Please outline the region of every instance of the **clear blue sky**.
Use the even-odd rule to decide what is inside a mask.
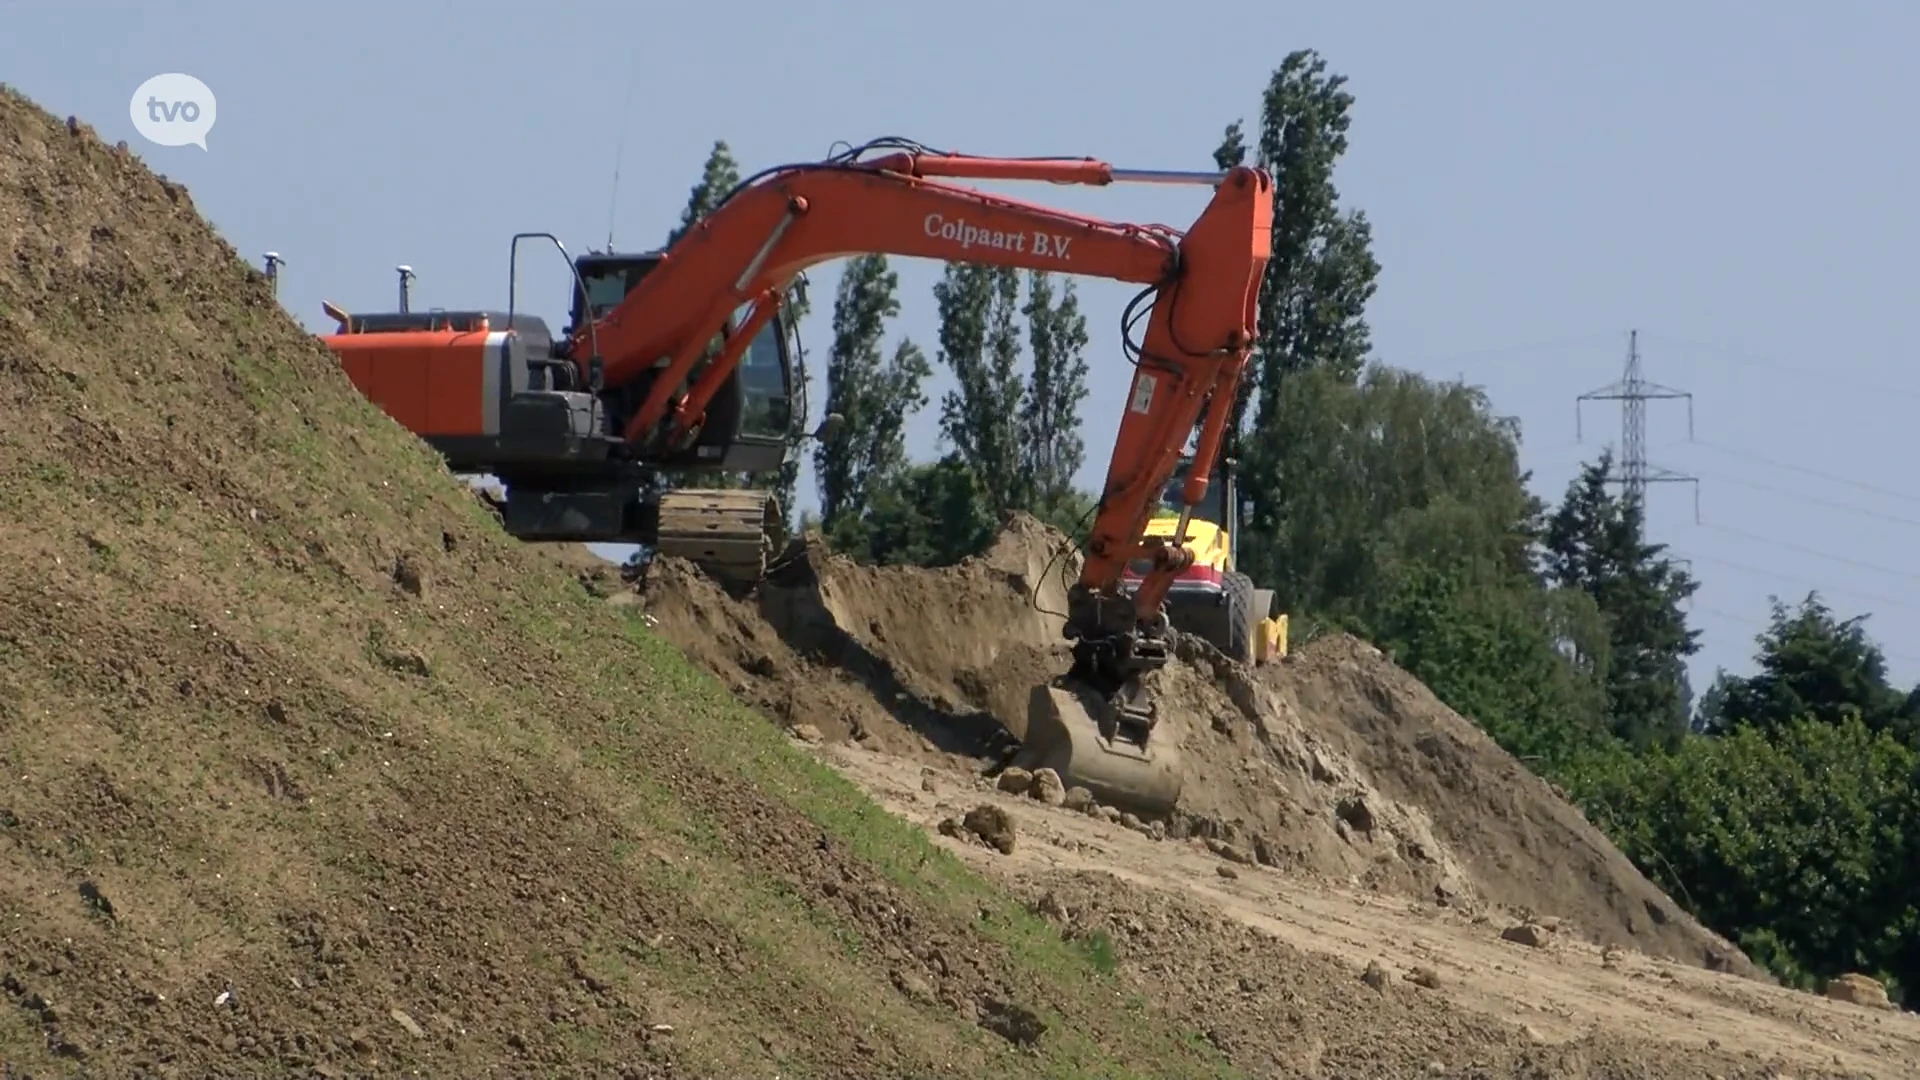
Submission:
[[[1912,69],[1920,7],[1898,2],[1348,4],[1068,2],[691,4],[338,2],[314,7],[232,2],[7,4],[0,75],[58,115],[77,114],[189,187],[200,210],[252,261],[270,248],[287,256],[282,301],[316,331],[323,297],[360,309],[392,304],[395,263],[413,264],[419,305],[503,305],[510,233],[547,228],[577,251],[606,241],[615,146],[626,139],[615,240],[655,244],[673,223],[712,139],[727,138],[746,169],[824,155],[833,143],[892,133],[974,153],[1091,155],[1134,167],[1203,167],[1226,122],[1256,119],[1262,85],[1288,49],[1317,47],[1357,95],[1351,149],[1337,178],[1346,204],[1369,212],[1383,274],[1370,314],[1381,360],[1484,385],[1501,411],[1520,417],[1538,491],[1556,499],[1582,459],[1619,434],[1618,409],[1587,405],[1585,446],[1575,443],[1575,395],[1618,377],[1629,327],[1641,328],[1648,377],[1695,394],[1696,442],[1688,443],[1684,405],[1650,405],[1649,438],[1654,464],[1700,477],[1700,525],[1689,486],[1654,487],[1651,525],[1704,579],[1692,616],[1707,635],[1696,687],[1720,664],[1744,671],[1771,592],[1792,599],[1817,586],[1843,614],[1866,612],[1901,681],[1920,678],[1920,483],[1904,421],[1920,397],[1912,309],[1920,182],[1920,83]],[[144,78],[167,70],[197,74],[219,97],[209,150],[150,146],[131,129],[127,99]],[[1080,283],[1093,337],[1086,486],[1098,486],[1127,368],[1117,352],[1118,313],[1130,289],[1091,279]],[[1030,197],[1111,218],[1185,225],[1205,200],[1198,189],[1040,189]],[[932,347],[934,263],[904,263],[902,331]],[[523,254],[522,283],[535,309],[563,322],[565,275],[551,251]],[[816,313],[804,332],[817,360],[824,355],[835,267],[812,273]],[[932,407],[912,431],[916,452],[935,447]]]

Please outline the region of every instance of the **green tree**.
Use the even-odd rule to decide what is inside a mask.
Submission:
[[[1344,76],[1330,73],[1319,53],[1306,48],[1289,53],[1271,76],[1262,100],[1254,162],[1272,172],[1275,183],[1270,259],[1258,293],[1259,332],[1250,369],[1237,393],[1227,452],[1239,462],[1243,493],[1254,505],[1253,519],[1243,525],[1242,549],[1256,578],[1273,573],[1300,551],[1282,538],[1295,527],[1283,521],[1299,491],[1286,477],[1312,465],[1301,460],[1315,452],[1299,429],[1308,418],[1295,411],[1316,395],[1286,395],[1285,383],[1296,374],[1320,370],[1336,382],[1356,382],[1372,349],[1364,308],[1375,292],[1379,266],[1371,253],[1370,225],[1363,213],[1342,211],[1332,174],[1348,145],[1349,111],[1353,103]],[[1224,169],[1245,162],[1250,149],[1240,120],[1228,125],[1212,158]],[[1248,431],[1248,402],[1258,402]]]
[[[1745,725],[1723,737],[1690,736],[1673,752],[1654,750],[1635,766],[1617,770],[1589,801],[1623,852],[1704,923],[1731,939],[1789,984],[1809,988],[1814,981],[1857,970],[1889,981],[1896,996],[1920,983],[1920,900],[1912,890],[1912,868],[1920,854],[1920,759],[1888,732],[1872,733],[1857,715],[1834,722],[1794,716],[1766,729]]]
[[[999,519],[989,511],[990,500],[977,471],[953,452],[934,462],[911,465],[877,482],[871,496],[863,547],[854,553],[877,565],[946,566],[984,550],[992,541]]]
[[[715,210],[725,196],[740,184],[741,176],[737,164],[727,143],[716,139],[703,166],[701,179],[691,187],[688,199],[678,223],[668,236],[667,246],[674,244],[696,224]]]
[[[1459,383],[1436,383],[1412,372],[1377,365],[1351,385],[1330,371],[1307,371],[1287,379],[1278,407],[1296,418],[1289,437],[1295,450],[1277,460],[1273,478],[1287,495],[1258,544],[1243,552],[1251,574],[1275,588],[1288,611],[1312,610],[1331,616],[1363,613],[1376,594],[1382,568],[1392,558],[1437,558],[1421,545],[1442,544],[1455,558],[1519,580],[1531,580],[1531,547],[1538,533],[1541,504],[1526,488],[1527,474],[1520,468],[1517,425],[1494,414],[1483,392]],[[1434,513],[1469,519],[1470,528],[1455,520],[1451,532],[1416,528],[1416,519]]]
[[[1766,733],[1801,717],[1832,725],[1856,718],[1871,732],[1888,731],[1916,746],[1920,717],[1920,692],[1902,691],[1889,684],[1883,650],[1864,632],[1865,615],[1841,620],[1812,592],[1791,611],[1775,598],[1769,628],[1756,638],[1758,673],[1740,678],[1721,671],[1700,705],[1700,726],[1709,733],[1723,734],[1745,724]]]
[[[907,419],[927,403],[921,385],[931,370],[919,348],[904,338],[888,359],[883,347],[887,321],[899,314],[898,279],[884,255],[875,253],[850,259],[841,278],[833,312],[834,340],[827,365],[827,410],[843,417],[843,427],[815,448],[814,463],[820,498],[822,528],[834,542],[857,548],[875,487],[906,465],[904,434]]]
[[[1697,583],[1664,555],[1665,545],[1648,542],[1639,500],[1610,493],[1608,486],[1614,474],[1610,451],[1585,467],[1570,485],[1544,537],[1544,560],[1550,581],[1560,586],[1578,589],[1592,598],[1608,625],[1607,665],[1603,672],[1608,714],[1615,733],[1638,746],[1656,742],[1671,745],[1690,728],[1686,659],[1698,651],[1699,632],[1688,628],[1680,605],[1697,590]]]
[[[1018,421],[1024,386],[1019,370],[1020,344],[1017,324],[1019,279],[1017,271],[985,265],[949,263],[933,289],[940,319],[938,360],[953,373],[956,386],[942,397],[941,433],[953,451],[953,464],[972,470],[977,482],[966,490],[977,490],[986,501],[982,513],[993,519],[1018,500],[1020,484],[1020,437]]]
[[[1595,682],[1566,658],[1556,645],[1561,634],[1574,640],[1605,636],[1590,602],[1576,594],[1544,591],[1469,560],[1448,562],[1400,559],[1389,566],[1380,598],[1373,606],[1369,622],[1375,642],[1458,713],[1471,718],[1501,745],[1545,775],[1564,775],[1604,743],[1603,700]],[[1428,518],[1432,525],[1450,518],[1471,525],[1472,511],[1457,506]]]
[[[1427,683],[1442,700],[1483,727],[1503,746],[1551,774],[1607,746],[1600,678],[1607,659],[1607,634],[1594,603],[1579,590],[1552,587],[1536,565],[1546,506],[1527,490],[1528,475],[1519,464],[1519,429],[1474,388],[1376,364],[1351,384],[1330,370],[1307,370],[1288,377],[1279,406],[1297,420],[1292,436],[1299,451],[1281,459],[1277,478],[1290,498],[1257,548],[1243,550],[1243,563],[1256,579],[1274,588],[1304,637],[1318,624],[1345,628],[1371,641]]]
[[[1051,274],[1036,272],[1028,274],[1028,298],[1021,311],[1028,321],[1031,366],[1020,414],[1021,466],[1026,506],[1045,521],[1086,508],[1075,496],[1074,479],[1085,461],[1085,446],[1080,434],[1079,407],[1086,397],[1088,366],[1083,352],[1090,340],[1072,280],[1065,281],[1056,302]]]
[[[1259,293],[1260,325],[1254,383],[1262,396],[1261,413],[1272,414],[1281,375],[1321,366],[1348,380],[1358,377],[1372,346],[1363,310],[1375,291],[1379,267],[1370,252],[1371,228],[1363,212],[1342,212],[1332,173],[1346,149],[1353,96],[1345,88],[1346,76],[1328,73],[1325,60],[1312,49],[1292,51],[1272,74],[1262,100],[1256,163],[1271,172],[1275,180],[1271,259]],[[1248,149],[1240,120],[1227,126],[1213,159],[1221,169],[1244,163]]]

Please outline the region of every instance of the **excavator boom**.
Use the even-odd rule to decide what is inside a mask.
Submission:
[[[880,253],[1107,278],[1144,285],[1123,321],[1122,342],[1132,373],[1080,578],[1070,593],[1065,633],[1074,643],[1074,667],[1063,684],[1037,689],[1024,740],[1029,761],[1054,766],[1068,783],[1084,782],[1102,801],[1148,813],[1169,810],[1179,790],[1171,740],[1152,738],[1158,716],[1141,681],[1170,654],[1163,599],[1171,580],[1193,561],[1182,526],[1172,537],[1147,535],[1147,525],[1196,427],[1200,461],[1214,458],[1255,336],[1255,299],[1269,256],[1273,182],[1264,170],[1240,166],[1222,173],[1127,171],[1093,159],[1006,159],[939,153],[899,140],[879,140],[825,161],[771,168],[745,181],[625,287],[619,299],[578,318],[551,354],[575,367],[569,385],[591,389],[592,437],[614,469],[685,460],[697,442],[712,446],[716,401],[773,322],[792,279],[809,266],[847,256]],[[942,178],[1104,185],[1120,182],[1203,184],[1213,189],[1211,201],[1186,231],[1106,221],[978,190]],[[1204,468],[1188,476],[1184,502],[1199,504],[1208,484]],[[1152,301],[1143,340],[1127,340],[1141,305]],[[488,364],[496,361],[495,343],[462,347]],[[498,394],[515,380],[468,378]],[[1122,582],[1128,565],[1147,568],[1136,582]],[[874,148],[890,152],[861,161]]]
[[[705,348],[730,312],[780,288],[808,266],[856,254],[879,253],[1082,274],[1144,284],[1167,280],[1177,267],[1179,235],[1168,229],[1108,222],[918,176],[965,164],[968,175],[1001,178],[1072,176],[1059,162],[897,155],[876,163],[798,165],[772,171],[742,186],[671,248],[662,264],[589,330],[575,330],[575,355],[597,346],[609,386],[623,385],[666,359],[667,365],[627,420],[624,434],[641,445],[669,445],[685,436],[701,404],[695,396],[675,404],[673,396],[699,365]],[[1090,177],[1112,176],[1110,167],[1070,162]],[[1192,182],[1218,181],[1219,174],[1192,174]],[[887,169],[887,163],[904,161],[913,168]]]
[[[626,419],[622,432],[637,448],[672,447],[694,430],[715,371],[697,372],[706,344],[727,314],[744,304],[768,305],[795,273],[824,260],[873,252],[1085,275],[1145,284],[1154,302],[1143,342],[1124,341],[1133,371],[1079,581],[1071,591],[1065,633],[1074,643],[1074,668],[1065,684],[1035,689],[1024,741],[1027,762],[1051,767],[1105,801],[1150,813],[1170,810],[1180,791],[1174,744],[1152,738],[1159,716],[1141,681],[1170,656],[1170,633],[1162,602],[1173,579],[1193,561],[1182,525],[1172,537],[1147,537],[1147,525],[1189,439],[1199,429],[1197,459],[1214,460],[1255,335],[1257,291],[1270,253],[1271,179],[1263,170],[1241,167],[1220,174],[1128,173],[1092,159],[993,159],[905,150],[866,163],[847,159],[770,170],[742,185],[670,250],[665,263],[592,328],[607,380],[617,386],[664,365]],[[1213,184],[1213,200],[1185,233],[1095,219],[943,182],[941,176],[1103,185],[1124,180]],[[1190,507],[1205,498],[1207,472],[1190,474],[1183,499]],[[1129,563],[1147,569],[1130,593],[1120,586]]]

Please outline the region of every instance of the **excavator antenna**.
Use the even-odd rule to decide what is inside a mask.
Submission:
[[[627,85],[619,123],[619,134],[616,143],[610,190],[606,252],[610,253],[616,250],[614,240],[621,171],[628,128],[632,110],[632,101],[638,80],[638,49],[637,44],[629,60]]]

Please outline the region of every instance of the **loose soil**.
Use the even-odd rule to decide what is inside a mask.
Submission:
[[[592,599],[540,549],[514,543],[433,453],[356,394],[328,353],[281,310],[267,282],[203,221],[184,188],[153,175],[134,155],[2,88],[0,95],[0,619],[0,1076],[542,1076],[1237,1075],[1159,1002],[1116,1007],[1104,977],[1044,922],[806,755],[626,611]]]
[[[1362,863],[1322,861],[1303,826],[1211,777],[1239,741],[1284,742],[1256,692],[1248,713],[1212,675],[1180,668],[1229,728],[1192,727],[1196,812],[1180,831],[1211,834],[1215,849],[1146,836],[1028,800],[973,790],[950,810],[876,801],[725,689],[732,682],[797,731],[921,785],[961,787],[1006,744],[1007,689],[1050,669],[1054,642],[1018,584],[1052,579],[1030,543],[903,591],[887,575],[797,559],[750,608],[683,574],[679,609],[664,566],[642,602],[610,603],[579,586],[595,572],[507,539],[465,483],[362,398],[177,186],[150,173],[135,156],[0,90],[0,471],[0,1076],[35,1076],[1421,1076],[1756,1077],[1774,1074],[1762,1042],[1752,1059],[1629,1027],[1558,1045],[1466,1000],[1395,984],[1247,929],[1250,906],[1281,922],[1305,917],[1304,878],[1217,857],[1244,842],[1338,875]],[[1447,834],[1452,822],[1346,753],[1289,792],[1367,784],[1377,850],[1399,852],[1423,812],[1436,865],[1493,903],[1500,861]],[[1284,880],[1290,892],[1235,907],[1150,880],[1129,885],[1046,864],[1033,813],[1117,847],[1116,867],[1228,865],[1246,889]],[[939,824],[954,815],[1014,829],[1004,855]],[[1693,947],[1684,919],[1620,927],[1615,932]],[[1423,863],[1376,876],[1380,897],[1436,873]],[[1308,718],[1299,737],[1307,750],[1343,751]],[[954,575],[977,577],[972,601],[947,594]],[[704,672],[675,646],[702,642]],[[1843,1075],[1812,1060],[1795,1076]]]
[[[1530,925],[1511,915],[1436,905],[1257,864],[1250,853],[1201,840],[1156,840],[1116,823],[994,790],[990,782],[930,776],[925,767],[842,743],[818,752],[894,812],[941,835],[940,823],[987,805],[1004,815],[1016,842],[1004,854],[961,832],[938,841],[1026,897],[1030,906],[1096,955],[1109,956],[1130,992],[1161,997],[1235,1061],[1259,1075],[1513,1077],[1909,1077],[1920,1054],[1920,1016],[1837,1001],[1621,947],[1595,945],[1550,915]],[[1395,1037],[1379,1035],[1390,1017]]]
[[[1156,688],[1183,762],[1182,804],[1164,830],[1175,838],[1195,835],[1237,845],[1287,872],[1466,910],[1553,915],[1587,941],[1633,947],[1686,963],[1759,976],[1740,950],[1696,922],[1641,874],[1579,810],[1367,643],[1338,634],[1300,646],[1283,662],[1250,671],[1193,639],[1182,643],[1179,661],[1156,675]],[[783,725],[809,725],[827,742],[847,741],[945,768],[979,771],[999,765],[1024,729],[1028,691],[1068,667],[1057,612],[1064,611],[1064,575],[1076,569],[1061,535],[1018,514],[987,554],[949,568],[866,567],[811,542],[797,545],[753,597],[735,601],[686,564],[660,559],[648,570],[638,602],[666,637]]]
[[[684,563],[659,559],[618,602],[640,606],[659,630],[892,810],[941,836],[940,842],[1049,910],[1107,911],[1103,942],[1126,944],[1117,963],[1141,994],[1165,998],[1239,1065],[1319,1075],[1640,1076],[1902,1075],[1920,1049],[1920,1019],[1785,991],[1648,881],[1575,807],[1368,644],[1341,634],[1300,645],[1284,663],[1249,671],[1191,640],[1158,682],[1184,758],[1183,807],[1167,822],[1129,824],[998,790],[996,776],[1023,724],[1027,688],[1066,669],[1053,611],[1063,610],[1063,538],[1018,515],[987,555],[944,569],[862,567],[811,542],[799,544],[753,596],[732,599]],[[1390,1014],[1408,1037],[1382,1041],[1370,1017]],[[1003,807],[988,828],[979,806]],[[1080,941],[1090,930],[1056,917]],[[1371,967],[1385,991],[1359,977]]]

